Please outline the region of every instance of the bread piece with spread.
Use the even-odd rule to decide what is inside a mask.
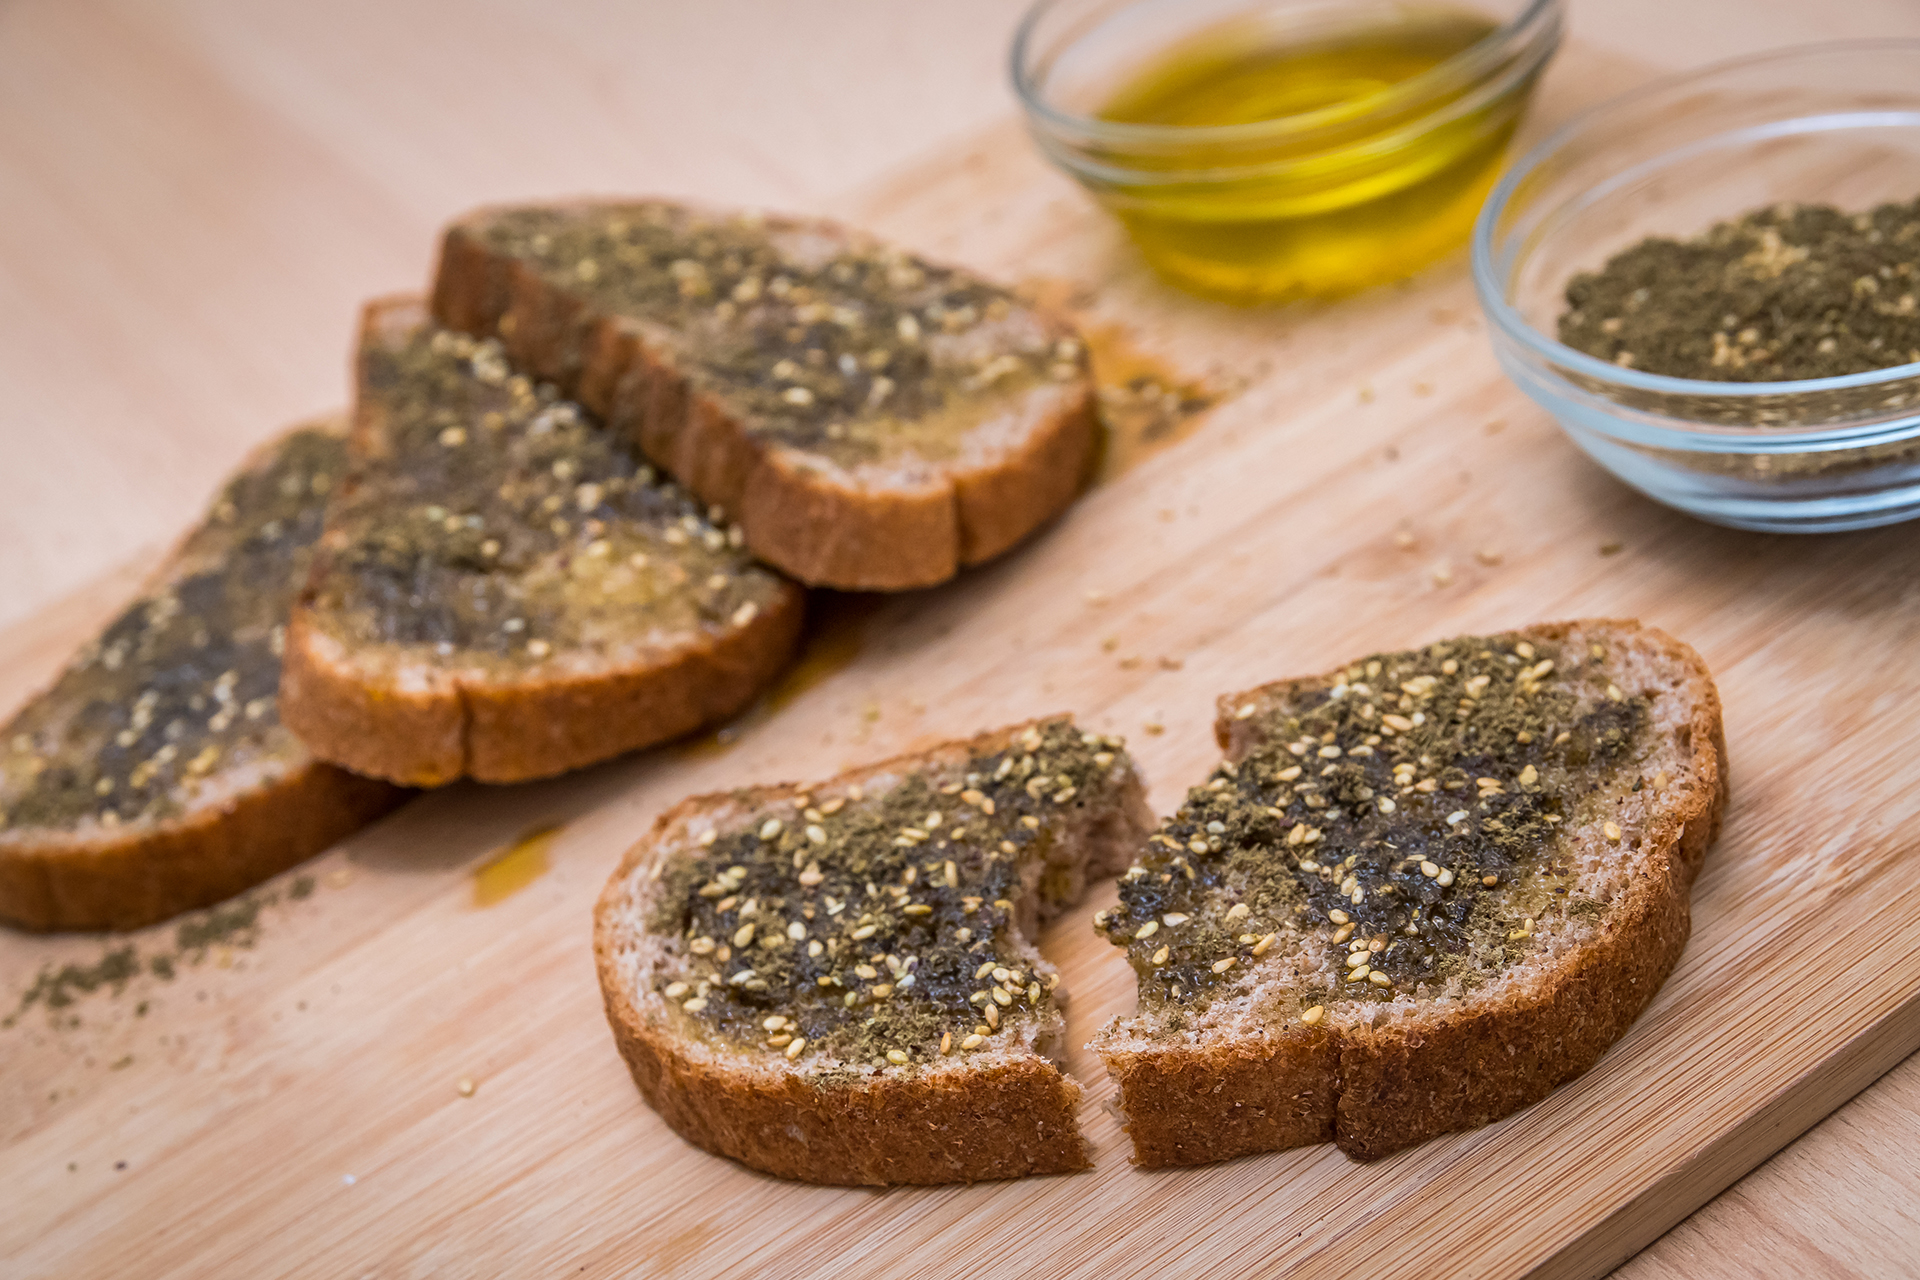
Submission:
[[[1085,350],[1069,326],[967,271],[933,264],[829,222],[703,211],[663,202],[627,201],[498,208],[476,211],[447,230],[434,293],[434,315],[451,328],[500,339],[511,357],[636,438],[645,453],[702,498],[735,514],[754,553],[804,583],[845,589],[893,590],[931,585],[1007,550],[1068,505],[1091,474],[1098,434]]]
[[[1138,777],[1120,741],[1083,733],[1065,717],[1023,725],[866,767],[818,784],[763,787],[689,799],[664,814],[613,875],[596,909],[594,952],[614,1038],[643,1096],[675,1130],[699,1146],[779,1176],[835,1185],[966,1182],[1085,1168],[1089,1158],[1074,1117],[1080,1088],[1056,1066],[1064,1031],[1058,975],[1030,944],[1038,924],[1079,899],[1088,880],[1124,866],[1153,824]]]
[[[1690,932],[1689,889],[1724,809],[1727,777],[1718,696],[1701,658],[1681,642],[1633,622],[1579,621],[1377,655],[1318,678],[1280,682],[1222,700],[1216,732],[1227,758],[1159,831],[1121,881],[1121,904],[1096,922],[1137,971],[1140,1010],[1103,1028],[1093,1043],[1118,1083],[1137,1164],[1166,1167],[1331,1140],[1357,1159],[1378,1158],[1444,1132],[1486,1124],[1532,1102],[1593,1064],[1647,1005],[1678,958]]]
[[[342,423],[299,427],[258,450],[230,479],[200,526],[187,535],[145,592],[78,653],[50,689],[26,704],[0,731],[0,919],[32,929],[129,929],[233,896],[319,851],[399,804],[405,792],[316,761],[281,723],[276,696],[288,610],[305,574],[327,495],[345,470]]]
[[[511,370],[498,343],[439,329],[416,298],[370,303],[363,320],[349,478],[330,506],[313,574],[293,613],[282,685],[282,715],[317,755],[366,774],[424,787],[464,777],[507,783],[551,775],[684,734],[744,707],[777,674],[792,653],[803,605],[801,590],[750,560],[740,538],[550,387]]]

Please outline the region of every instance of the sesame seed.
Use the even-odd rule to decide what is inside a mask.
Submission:
[[[761,826],[758,831],[758,838],[763,841],[772,841],[782,832],[783,824],[779,818],[768,818]]]
[[[992,1003],[984,1005],[983,1016],[989,1027],[997,1030],[1000,1020],[998,1008]]]
[[[850,936],[855,940],[864,940],[873,936],[877,930],[877,926],[870,924],[855,928]]]
[[[1363,968],[1367,966],[1370,960],[1370,952],[1363,949],[1354,952],[1348,956],[1346,963],[1349,968]]]
[[[1303,1012],[1300,1019],[1303,1024],[1310,1026],[1317,1025],[1323,1020],[1325,1013],[1324,1006],[1316,1005]]]
[[[1142,940],[1152,936],[1159,929],[1159,921],[1150,920],[1135,931],[1133,936],[1135,940]]]
[[[1372,970],[1367,965],[1363,964],[1351,970],[1346,978],[1349,983],[1357,982],[1366,980]]]
[[[1534,765],[1528,764],[1520,773],[1518,780],[1522,786],[1531,786],[1538,782],[1538,770]]]
[[[1212,971],[1216,974],[1222,974],[1232,968],[1236,962],[1235,957],[1227,957],[1223,959],[1215,962],[1212,966]]]
[[[734,933],[732,945],[737,948],[743,948],[750,944],[754,936],[756,927],[752,922],[742,926]]]
[[[795,1037],[787,1046],[783,1055],[789,1060],[796,1060],[808,1042],[805,1037]]]
[[[1437,864],[1429,860],[1422,860],[1419,865],[1420,872],[1431,879],[1439,876],[1441,869]]]
[[[1162,915],[1162,922],[1169,927],[1176,927],[1187,922],[1189,917],[1186,913],[1172,912]]]
[[[708,1001],[703,997],[696,996],[684,1002],[682,1006],[684,1010],[690,1013],[699,1013],[707,1007]]]
[[[969,1035],[962,1040],[961,1047],[964,1050],[970,1050],[977,1047],[984,1042],[985,1037],[979,1034],[975,1033]]]
[[[904,1065],[908,1064],[910,1060],[908,1055],[903,1051],[897,1049],[893,1050],[889,1050],[886,1055],[888,1061],[896,1065]]]
[[[806,928],[804,923],[798,920],[789,923],[786,932],[789,939],[795,941],[803,940],[806,936]]]
[[[1616,824],[1610,821],[1605,823],[1603,829],[1606,840],[1610,843],[1619,843],[1623,835],[1621,828]]]
[[[1247,918],[1250,914],[1250,908],[1247,903],[1242,902],[1236,904],[1227,911],[1225,918],[1229,922]],[[1179,922],[1184,923],[1187,917],[1182,915]],[[1172,919],[1168,917],[1168,923],[1175,923]]]
[[[667,999],[678,1000],[685,996],[689,989],[689,984],[683,980],[668,984],[663,993]]]
[[[1466,810],[1457,810],[1447,816],[1446,822],[1450,826],[1456,826],[1465,821],[1469,815]]]
[[[1156,966],[1164,965],[1167,961],[1170,955],[1170,948],[1163,945],[1152,954],[1151,963]]]
[[[1375,969],[1368,973],[1368,981],[1375,985],[1382,987],[1387,987],[1391,985],[1391,979],[1382,971]]]
[[[1338,909],[1334,909],[1328,913],[1329,919],[1337,925],[1345,925],[1349,923],[1350,918],[1346,912]]]
[[[1257,957],[1265,954],[1273,945],[1277,938],[1277,933],[1268,933],[1255,944],[1252,949],[1252,954]]]

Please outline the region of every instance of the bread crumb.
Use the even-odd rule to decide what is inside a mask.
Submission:
[[[1431,577],[1433,584],[1436,588],[1448,586],[1454,581],[1454,575],[1449,563],[1443,562],[1432,570]]]
[[[1117,636],[1110,636],[1102,640],[1101,647],[1103,652],[1112,652],[1118,648],[1119,644],[1119,640]]]
[[[1157,721],[1149,720],[1143,724],[1143,730],[1150,736],[1158,736],[1164,733],[1164,725]]]
[[[1416,538],[1410,532],[1400,531],[1395,534],[1393,540],[1396,546],[1404,550],[1412,549],[1416,544]]]
[[[1119,659],[1118,666],[1123,670],[1132,670],[1137,668],[1141,665],[1142,659],[1136,655],[1130,655]]]
[[[1598,554],[1604,557],[1620,553],[1624,548],[1624,544],[1617,541],[1609,541],[1599,544]]]
[[[1497,566],[1503,562],[1503,556],[1500,552],[1490,549],[1483,548],[1475,551],[1475,557],[1481,564],[1489,566]]]
[[[1502,432],[1506,426],[1506,422],[1501,419],[1495,419],[1485,424],[1483,428],[1483,433],[1489,436],[1496,435]]]
[[[1182,669],[1184,665],[1183,659],[1163,654],[1158,660],[1158,664],[1162,669],[1170,671],[1177,671]]]
[[[329,889],[343,889],[353,882],[354,876],[352,869],[347,867],[341,867],[326,874],[323,878],[323,882]]]
[[[1084,599],[1088,605],[1096,607],[1103,606],[1109,602],[1110,597],[1107,592],[1097,589],[1089,589],[1084,594]]]
[[[456,1086],[460,1097],[472,1097],[476,1091],[476,1085],[474,1080],[470,1078],[461,1078]]]
[[[1369,404],[1373,402],[1375,398],[1375,393],[1372,387],[1367,385],[1363,385],[1359,389],[1357,394],[1358,402],[1362,404]]]
[[[1418,381],[1413,384],[1413,391],[1416,396],[1431,396],[1436,388],[1433,383],[1425,381]]]

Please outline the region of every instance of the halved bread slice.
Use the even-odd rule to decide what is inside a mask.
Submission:
[[[737,514],[753,553],[806,584],[864,591],[929,586],[1007,550],[1068,505],[1091,475],[1098,431],[1085,351],[1069,326],[967,271],[932,264],[829,222],[702,211],[659,201],[608,201],[487,209],[458,220],[446,233],[434,293],[434,315],[451,328],[500,339],[511,357],[635,437],[644,452],[702,498]]]
[[[78,653],[52,687],[27,704],[0,731],[0,919],[32,929],[130,929],[233,896],[321,850],[400,803],[406,792],[317,762],[281,723],[276,700],[287,611],[305,575],[326,497],[345,469],[345,434],[338,420],[298,427],[256,451],[226,485],[202,524],[186,536],[145,592]]]
[[[1089,1162],[1074,1116],[1080,1088],[1055,1065],[1064,1029],[1058,975],[1029,942],[1039,923],[1079,899],[1088,880],[1119,868],[1152,826],[1140,782],[1119,740],[1085,734],[1064,717],[998,731],[860,769],[818,784],[769,786],[686,800],[663,815],[612,877],[595,910],[595,955],[614,1038],[644,1098],[688,1141],[775,1175],[829,1184],[947,1183],[1076,1170]]]
[[[1579,621],[1377,655],[1318,678],[1280,682],[1222,700],[1217,732],[1227,758],[1162,828],[1121,882],[1121,904],[1097,923],[1127,954],[1139,978],[1139,1013],[1107,1025],[1093,1043],[1116,1080],[1139,1165],[1183,1165],[1328,1140],[1364,1160],[1507,1115],[1591,1066],[1643,1010],[1677,960],[1690,931],[1689,890],[1725,807],[1726,777],[1719,700],[1706,667],[1687,645],[1631,621]]]
[[[739,537],[553,390],[509,369],[498,343],[442,330],[429,321],[420,300],[402,298],[369,304],[363,321],[350,477],[328,509],[321,551],[293,615],[282,682],[282,715],[317,755],[360,772],[423,787],[467,777],[502,783],[552,775],[684,734],[744,707],[788,662],[804,605],[801,590],[751,561]]]

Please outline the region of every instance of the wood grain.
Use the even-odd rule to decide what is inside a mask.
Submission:
[[[283,879],[252,943],[186,951],[174,981],[148,975],[0,1032],[1,1258],[9,1275],[826,1274],[1183,1274],[1258,1266],[1307,1274],[1601,1274],[1920,1044],[1920,899],[1901,872],[1917,808],[1901,750],[1920,699],[1913,530],[1796,541],[1708,529],[1639,500],[1594,471],[1496,373],[1457,262],[1411,285],[1328,307],[1265,314],[1227,311],[1167,294],[1142,273],[1112,229],[1000,122],[848,197],[796,184],[794,201],[1060,295],[1178,373],[1234,392],[1184,440],[1104,485],[1030,548],[941,590],[888,602],[864,621],[858,656],[717,751],[661,751],[532,788],[461,787],[430,796],[308,867],[319,887],[297,902]],[[1131,1171],[1096,1063],[1076,1052],[1099,1164],[1093,1173],[997,1186],[875,1193],[779,1185],[684,1146],[637,1102],[604,1030],[585,943],[589,903],[625,845],[655,812],[686,793],[774,777],[805,777],[1046,707],[1128,735],[1165,811],[1214,758],[1207,730],[1214,693],[1449,632],[1588,613],[1637,614],[1692,641],[1720,675],[1732,756],[1735,804],[1696,894],[1695,941],[1651,1011],[1590,1075],[1518,1117],[1365,1167],[1316,1149],[1162,1174]],[[126,407],[112,483],[147,480],[188,513],[246,436],[328,402],[343,382],[322,360],[279,374],[276,334],[324,330],[318,297],[356,297],[424,274],[430,224],[476,197],[612,180],[589,163],[609,124],[492,187],[445,111],[431,128],[358,154],[339,143],[369,120],[299,77],[298,41],[371,77],[376,98],[406,78],[388,45],[360,51],[313,17],[272,11],[220,32],[203,5],[177,26],[122,8],[104,33],[44,5],[7,11],[8,58],[35,47],[104,97],[201,103],[203,128],[168,147],[203,151],[206,172],[297,145],[260,191],[324,190],[345,231],[234,245],[250,261],[301,260],[275,314],[247,310],[263,289],[241,274],[160,281],[199,308],[147,354],[173,416],[137,431]],[[1860,1126],[1911,1124],[1912,1064],[1835,1119],[1853,1133],[1796,1163],[1796,1146],[1633,1265],[1688,1275],[1736,1275],[1790,1257],[1812,1274],[1893,1271],[1914,1254],[1913,1169]],[[1073,1043],[1132,998],[1131,977],[1086,925],[1108,888],[1041,940],[1067,975]],[[125,590],[120,582],[0,635],[0,693],[18,695]],[[525,832],[556,821],[546,873],[491,907],[476,906],[476,874]],[[102,942],[0,937],[0,995],[12,996],[44,965],[97,958]],[[1550,117],[1641,73],[1575,48],[1555,71]],[[15,127],[0,173],[65,176],[70,201],[96,165],[142,158],[25,151]],[[261,216],[175,194],[174,225],[236,227],[258,236]],[[1893,1204],[1870,1231],[1835,1230],[1847,1192]],[[198,85],[192,70],[265,46],[280,59]],[[237,391],[202,365],[209,341],[259,381]],[[542,31],[561,66],[593,28]],[[25,234],[0,254],[19,278],[33,256]],[[98,332],[74,293],[66,341]],[[430,160],[448,171],[409,188],[395,175]],[[165,928],[134,937],[144,953],[176,950]],[[382,19],[422,40],[426,10]],[[108,217],[127,264],[145,245]],[[500,145],[525,156],[543,141],[532,130]],[[227,427],[208,431],[191,406],[211,406]]]

